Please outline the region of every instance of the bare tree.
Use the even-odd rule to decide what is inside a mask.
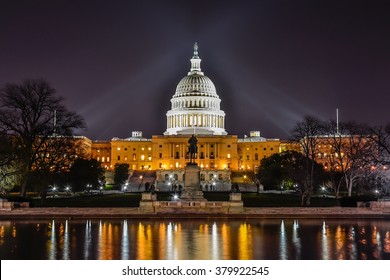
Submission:
[[[375,159],[376,162],[383,165],[390,165],[390,123],[383,125],[372,126],[368,128],[369,132],[369,134],[373,142],[375,142],[378,150],[377,156]]]
[[[19,183],[20,175],[18,167],[19,167],[19,163],[17,155],[13,148],[12,138],[3,133],[0,133],[0,192],[6,195],[13,187]]]
[[[60,157],[54,160],[54,156],[66,156],[69,151],[68,146],[63,143],[72,136],[75,129],[84,128],[84,122],[82,117],[75,113],[68,110],[63,103],[63,98],[56,96],[55,91],[45,80],[27,80],[20,84],[7,84],[0,91],[0,128],[15,139],[15,147],[17,148],[21,165],[20,171],[22,175],[21,190],[21,196],[25,195],[33,174],[44,170],[52,172],[59,168],[61,162]],[[43,168],[44,161],[46,163],[51,162],[50,168]]]
[[[352,122],[348,122],[340,123],[338,131],[336,133],[334,122],[329,122],[327,126],[327,133],[324,139],[329,146],[330,146],[329,153],[326,157],[329,167],[335,172],[341,172],[342,176],[336,184],[336,196],[338,196],[340,187],[343,180],[347,190],[348,196],[352,196],[352,191],[354,184],[358,178],[362,177],[369,169],[373,167],[373,155],[376,155],[375,145],[368,133],[366,126]]]
[[[322,122],[318,119],[312,116],[305,116],[303,121],[297,123],[291,133],[292,137],[291,140],[299,144],[301,148],[301,151],[306,158],[305,171],[306,176],[303,182],[301,197],[301,203],[306,206],[310,205],[310,200],[314,187],[315,163],[319,149],[320,138],[322,131]]]

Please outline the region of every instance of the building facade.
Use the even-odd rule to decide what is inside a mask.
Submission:
[[[189,159],[188,152],[188,140],[193,133],[198,139],[198,151],[196,161],[201,168],[201,179],[208,184],[217,180],[221,185],[229,185],[232,172],[255,172],[262,159],[280,151],[280,140],[261,137],[259,131],[251,131],[250,136],[239,140],[238,135],[229,135],[225,130],[225,113],[221,108],[221,101],[214,84],[201,70],[197,44],[195,42],[190,71],[186,76],[180,80],[171,99],[171,108],[167,113],[167,130],[161,135],[154,135],[150,138],[144,138],[141,131],[133,131],[131,137],[123,139],[114,138],[110,141],[92,141],[91,156],[101,162],[107,170],[112,170],[116,164],[128,163],[132,175],[136,171],[156,171],[156,182],[162,181],[166,182],[174,177],[179,185],[183,182],[184,168]]]

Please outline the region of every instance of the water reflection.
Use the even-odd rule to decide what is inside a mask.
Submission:
[[[227,221],[169,221],[99,220],[76,221],[72,220],[58,220],[33,222],[27,221],[14,222],[8,221],[0,221],[0,259],[173,259],[326,259],[390,259],[390,222],[381,220],[375,221],[317,220],[269,220]]]

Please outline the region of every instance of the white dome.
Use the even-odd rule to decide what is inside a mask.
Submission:
[[[212,81],[201,71],[200,64],[201,60],[198,55],[198,48],[195,42],[194,49],[194,54],[191,60],[191,69],[187,76],[181,79],[176,88],[176,91],[171,100],[171,109],[167,113],[167,129],[164,135],[190,134],[197,133],[195,134],[216,135],[225,135],[227,134],[224,128],[225,112],[219,109],[221,100],[217,94],[216,89]]]
[[[213,83],[207,76],[196,73],[188,75],[183,78],[182,79],[177,86],[174,97],[201,96],[214,97],[219,98],[216,92],[216,89]]]

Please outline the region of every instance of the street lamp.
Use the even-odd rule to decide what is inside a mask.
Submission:
[[[379,199],[379,190],[377,188],[375,191],[377,198],[378,201]]]
[[[322,189],[323,193],[323,197],[325,197],[325,187],[323,185]]]

